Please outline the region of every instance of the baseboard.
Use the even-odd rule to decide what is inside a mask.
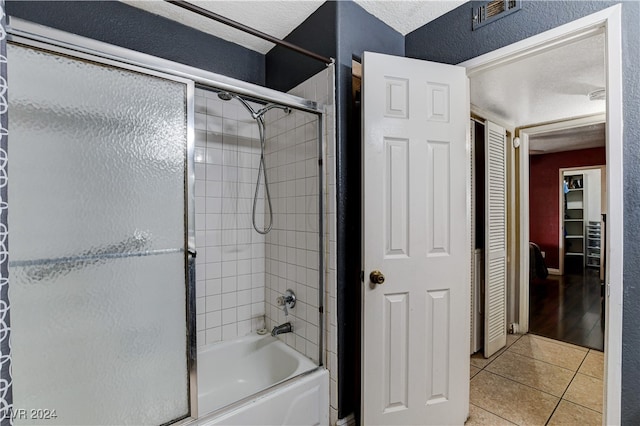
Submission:
[[[547,268],[550,275],[563,275],[560,272],[560,270],[555,268]]]
[[[353,413],[352,413],[347,416],[343,418],[337,420],[336,425],[337,426],[355,426],[356,422],[355,417]]]

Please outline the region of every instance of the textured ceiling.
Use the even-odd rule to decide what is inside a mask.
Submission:
[[[541,134],[531,135],[529,138],[529,146],[530,154],[534,155],[590,148],[601,147],[605,146],[605,123],[601,123],[574,128],[562,130]]]
[[[470,77],[471,97],[472,104],[482,110],[490,113],[496,118],[516,128],[605,112],[605,100],[590,101],[587,94],[596,89],[605,87],[605,54],[604,35],[600,34],[484,71]]]
[[[325,1],[321,0],[306,0],[302,1],[290,0],[245,0],[237,1],[212,0],[206,1],[193,0],[189,2],[273,36],[281,39],[285,37],[316,10]],[[178,7],[161,0],[120,0],[125,3],[164,17],[243,46],[263,54],[268,52],[274,44]]]
[[[193,0],[192,3],[209,10],[278,38],[283,39],[326,1],[322,0],[197,0]],[[403,35],[419,27],[462,4],[464,1],[437,0],[417,1],[355,0],[359,5]],[[125,3],[178,22],[243,46],[263,54],[267,52],[275,45],[185,10],[161,0],[120,0]]]
[[[387,24],[404,36],[409,33],[429,22],[465,3],[465,1],[441,0],[422,0],[424,1],[411,0],[407,1],[355,0],[361,7]]]

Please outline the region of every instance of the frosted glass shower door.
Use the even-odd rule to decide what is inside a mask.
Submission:
[[[162,424],[189,415],[185,267],[185,185],[188,84],[181,82],[12,44],[8,49],[10,132],[10,283],[14,400],[16,424]],[[56,418],[33,418],[31,409],[55,410]]]

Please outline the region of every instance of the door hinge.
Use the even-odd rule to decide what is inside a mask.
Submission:
[[[608,282],[606,286],[607,288],[607,297],[611,296],[610,295],[610,289],[611,287],[609,283]]]
[[[323,306],[321,306],[317,309],[319,309],[319,313],[321,314],[325,313],[324,312]]]
[[[318,161],[318,165],[321,166],[323,165],[323,161],[322,158],[319,158]]]
[[[364,281],[364,271],[362,270],[360,274],[360,278],[363,283]]]

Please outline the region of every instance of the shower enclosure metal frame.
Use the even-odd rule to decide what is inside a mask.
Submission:
[[[47,51],[179,82],[186,85],[187,119],[187,138],[185,178],[185,264],[187,348],[187,365],[189,380],[189,415],[173,424],[189,424],[197,417],[198,408],[196,324],[195,231],[195,127],[194,123],[195,111],[195,85],[198,84],[281,105],[316,115],[318,120],[318,160],[319,258],[318,306],[319,324],[318,354],[319,366],[323,365],[324,343],[325,244],[324,207],[325,188],[324,177],[324,138],[325,114],[324,107],[316,102],[171,61],[33,23],[9,16],[8,42]]]

